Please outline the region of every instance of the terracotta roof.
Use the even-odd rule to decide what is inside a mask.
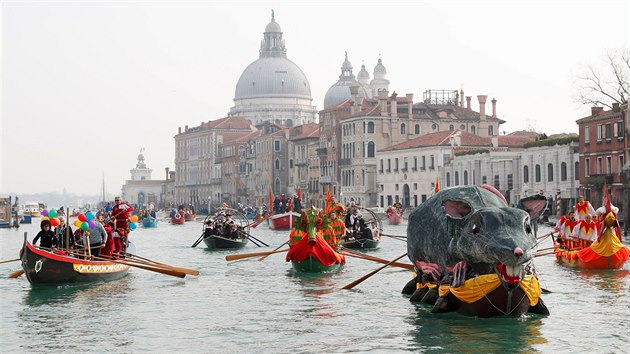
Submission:
[[[499,135],[498,140],[499,146],[510,147],[521,147],[525,144],[536,140],[536,136],[524,135]]]
[[[310,123],[306,124],[292,128],[290,132],[291,136],[290,140],[297,140],[309,138],[319,138],[320,134],[319,133],[319,129],[320,127],[318,123]]]
[[[404,150],[408,149],[433,146],[450,146],[450,137],[459,134],[462,143],[458,146],[469,146],[490,147],[491,143],[490,138],[484,138],[464,131],[456,130],[452,131],[445,131],[434,133],[426,134],[402,143],[386,148],[379,150],[380,152],[387,151]]]
[[[203,126],[205,127],[215,129],[248,129],[251,125],[248,119],[244,117],[235,116],[232,116],[210,121]]]

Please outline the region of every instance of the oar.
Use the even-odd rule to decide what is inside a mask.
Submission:
[[[247,253],[242,254],[228,255],[225,257],[226,261],[232,261],[247,258],[262,256],[268,255],[276,253],[286,252],[289,250],[287,249],[282,249],[284,250],[279,250],[263,252]]]
[[[126,254],[132,257],[132,258],[136,258],[150,264],[154,264],[158,265],[162,267],[168,268],[188,274],[197,276],[199,275],[199,271],[192,269],[191,269],[180,267],[173,266],[155,261],[136,255],[134,254],[128,253]]]
[[[359,252],[349,251],[348,249],[344,249],[341,253],[352,257],[359,258],[376,262],[383,264],[387,264],[390,262],[387,260],[367,255],[363,253]],[[413,270],[414,266],[412,264],[408,264],[396,262],[391,264],[391,266],[399,267],[404,269]]]
[[[393,260],[381,267],[369,273],[362,277],[347,285],[342,288],[344,289],[351,289],[383,269],[399,260],[404,257],[408,255],[406,253]]]
[[[537,257],[541,256],[550,255],[554,254],[555,252],[551,251],[553,252],[542,253],[540,254],[536,254],[532,257]]]
[[[197,239],[191,247],[194,248],[203,240],[205,234],[203,233],[202,233],[198,240]]]
[[[382,236],[385,236],[395,238],[402,238],[406,239],[407,237],[408,236],[400,235],[392,235],[381,233]]]
[[[20,258],[16,259],[8,260],[0,261],[0,264],[5,263],[13,262],[18,261],[21,259]]]
[[[153,267],[145,265],[138,264],[133,262],[99,257],[94,256],[94,259],[116,263],[122,264],[143,269],[156,272],[163,274],[181,278],[184,278],[186,275],[186,273],[170,269],[162,268],[157,266]]]
[[[247,233],[241,231],[245,238],[249,239],[252,243],[258,247],[262,247],[261,244],[257,243],[253,238],[251,238],[249,234],[245,234]]]
[[[14,272],[9,275],[8,278],[16,278],[20,276],[24,273],[24,270],[22,269],[19,270]]]
[[[537,237],[537,239],[540,239],[548,237],[553,235],[555,231],[553,231],[549,233],[541,236]]]
[[[398,240],[403,242],[407,242],[407,238],[405,237],[397,236],[393,235],[381,234],[383,236],[390,237],[390,238]]]
[[[242,232],[246,235],[247,235],[248,238],[255,240],[267,247],[269,247],[269,245],[255,237],[248,233],[244,231],[240,231]]]
[[[280,248],[286,245],[291,241],[289,239],[282,244],[280,245],[271,252],[279,250]],[[272,253],[265,255],[258,259],[258,261],[262,261],[270,255]]]

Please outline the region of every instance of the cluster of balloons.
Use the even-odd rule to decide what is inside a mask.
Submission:
[[[51,226],[55,227],[60,225],[60,221],[57,217],[57,211],[53,209],[49,211],[45,208],[42,212],[43,218],[42,216],[41,221],[48,220],[50,220]]]
[[[138,217],[137,215],[133,215],[130,217],[130,221],[129,226],[130,230],[135,230],[137,227]]]
[[[95,227],[94,214],[94,213],[90,211],[86,213],[82,213],[78,215],[78,220],[74,221],[74,225],[84,231]]]

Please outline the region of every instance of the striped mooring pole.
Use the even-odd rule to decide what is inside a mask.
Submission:
[[[557,189],[556,196],[556,211],[557,215],[560,215],[561,211],[561,193],[560,189]]]

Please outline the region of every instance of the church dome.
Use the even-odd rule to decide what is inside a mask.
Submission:
[[[362,64],[361,69],[357,75],[358,82],[362,84],[363,85],[369,85],[370,76],[367,70],[366,69],[364,64]]]
[[[311,98],[311,93],[310,86],[305,74],[297,65],[290,60],[284,57],[262,57],[253,62],[245,69],[237,83],[235,93],[235,100],[246,98],[267,97],[294,97]]]
[[[340,103],[348,99],[352,98],[350,87],[354,86],[358,87],[358,97],[369,98],[371,89],[367,86],[358,82],[352,72],[352,65],[348,59],[347,51],[341,69],[342,73],[339,78],[338,82],[332,85],[327,92],[324,99],[324,108],[326,108]]]

